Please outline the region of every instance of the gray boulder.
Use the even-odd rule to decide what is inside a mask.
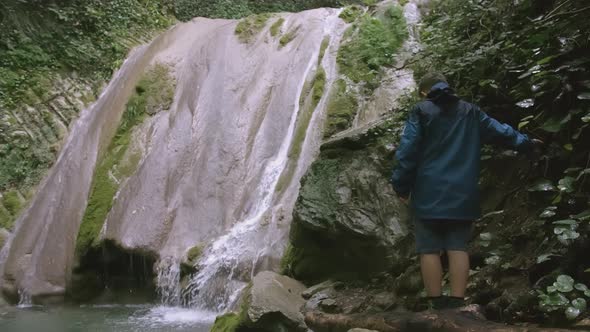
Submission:
[[[264,330],[273,331],[307,331],[303,314],[299,311],[306,301],[300,295],[306,288],[303,284],[291,278],[268,271],[257,274],[252,281],[252,285],[246,295],[245,299],[247,307],[247,315],[251,325],[255,325]]]
[[[305,301],[300,294],[307,288],[302,284],[291,278],[268,271],[264,271],[255,276],[242,296],[242,305],[239,313],[229,313],[217,318],[211,332],[255,331],[264,332],[304,332],[308,330],[303,315],[300,310]]]

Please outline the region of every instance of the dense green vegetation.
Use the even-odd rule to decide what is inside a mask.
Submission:
[[[113,199],[119,187],[119,183],[134,173],[141,158],[139,153],[132,154],[125,159],[130,143],[132,129],[143,121],[146,116],[168,108],[172,102],[174,91],[174,81],[170,74],[167,66],[159,64],[148,71],[138,84],[134,95],[130,98],[115,137],[107,149],[105,155],[98,164],[95,174],[87,208],[84,215],[77,239],[76,250],[78,255],[84,255],[90,247],[97,244],[95,241],[112,206]]]
[[[590,284],[590,265],[578,255],[589,248],[590,191],[590,75],[588,71],[590,60],[589,19],[590,8],[586,1],[576,0],[538,1],[494,1],[490,0],[468,1],[435,1],[431,14],[426,18],[422,36],[426,51],[415,63],[417,77],[432,69],[445,73],[461,95],[476,102],[495,117],[521,129],[532,137],[544,140],[546,145],[538,163],[529,166],[531,170],[511,177],[510,191],[524,204],[506,209],[505,217],[517,220],[518,229],[509,228],[509,232],[488,226],[492,231],[480,235],[480,246],[488,248],[485,262],[490,270],[496,270],[496,278],[514,268],[529,273],[530,279],[539,295],[535,305],[525,306],[520,319],[534,317],[552,320],[575,319],[585,311],[589,293],[585,284]],[[502,184],[500,165],[506,165],[506,155],[497,150],[487,149],[483,183],[488,189]],[[523,243],[532,243],[519,249],[520,261],[512,260],[515,248]],[[533,313],[532,307],[540,309],[542,314]],[[514,160],[514,168],[523,164]]]
[[[26,0],[22,1],[6,0],[0,6],[0,28],[3,32],[0,38],[0,105],[6,108],[14,107],[23,101],[29,101],[32,94],[42,97],[53,75],[62,71],[76,70],[82,76],[109,78],[113,69],[118,67],[131,46],[136,45],[141,37],[146,36],[148,32],[168,26],[172,21],[167,14],[169,9],[163,1],[149,0],[145,1],[133,0],[96,0],[84,1],[76,0],[46,1]]]
[[[53,162],[58,151],[61,128],[57,126],[50,112],[40,110],[39,104],[44,103],[53,95],[49,95],[56,78],[72,76],[82,81],[100,83],[109,79],[113,70],[119,67],[130,48],[150,39],[154,33],[171,24],[175,20],[167,13],[173,9],[164,2],[153,0],[56,0],[50,1],[28,0],[8,0],[0,2],[0,104],[0,192],[17,191],[26,199]],[[8,218],[4,209],[0,209],[0,218],[4,226],[10,226],[18,211],[11,211]],[[29,132],[31,127],[39,130],[38,134]],[[23,105],[31,105],[33,109],[25,110]],[[66,125],[72,117],[68,116],[64,121]],[[63,114],[66,110],[56,110]]]
[[[393,65],[394,56],[407,37],[408,33],[402,9],[398,6],[389,7],[381,19],[372,16],[368,14],[362,15],[354,25],[349,33],[350,37],[342,44],[337,57],[340,72],[356,83],[362,83],[368,91],[374,90],[380,83],[384,67]]]
[[[277,0],[279,1],[259,0],[175,0],[174,3],[176,16],[182,20],[188,20],[194,17],[199,16],[217,18],[229,18],[236,19],[260,13],[271,12],[280,12],[284,11],[291,12],[295,12],[313,8],[326,7],[340,7],[346,4],[353,3],[371,3],[375,1],[367,0],[363,1],[357,0]]]

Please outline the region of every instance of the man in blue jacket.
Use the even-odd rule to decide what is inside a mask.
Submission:
[[[512,128],[489,117],[477,106],[459,99],[441,74],[432,73],[425,76],[419,83],[419,92],[426,99],[414,106],[409,115],[396,155],[397,163],[391,179],[394,189],[400,198],[406,202],[411,197],[411,207],[414,213],[416,248],[419,255],[423,280],[432,307],[438,309],[459,307],[463,305],[469,270],[469,258],[466,246],[471,237],[473,221],[480,218],[479,178],[481,150],[482,144],[490,143],[502,144],[521,152],[529,152],[542,141],[530,139]],[[440,256],[446,250],[449,262],[451,297],[442,297],[441,286],[443,273]]]

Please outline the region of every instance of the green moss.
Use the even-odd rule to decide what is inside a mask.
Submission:
[[[236,332],[257,331],[257,329],[251,329],[251,322],[248,316],[248,305],[250,302],[250,291],[252,286],[251,282],[242,292],[243,296],[241,300],[240,309],[238,313],[227,313],[223,315],[216,318],[215,322],[210,331],[211,332]]]
[[[136,152],[127,158],[126,162],[122,163],[129,147],[133,127],[140,124],[145,117],[160,110],[169,108],[173,98],[174,88],[174,81],[167,66],[161,64],[157,64],[145,74],[136,87],[136,91],[128,102],[116,134],[103,156],[95,171],[92,187],[85,213],[83,217],[76,243],[76,251],[78,255],[84,255],[88,249],[97,244],[96,241],[105,219],[112,206],[114,197],[118,189],[119,183],[123,178],[131,176],[135,171],[141,158],[141,154]],[[120,175],[118,181],[113,180],[113,174]]]
[[[283,35],[279,41],[280,45],[281,48],[286,46],[288,44],[293,40],[294,40],[297,35],[298,32],[300,28],[299,26],[297,27],[290,30],[290,31]]]
[[[2,202],[2,203],[6,209],[12,216],[16,216],[20,211],[22,208],[22,203],[20,198],[17,192],[15,191],[9,191],[3,195]]]
[[[235,33],[238,37],[241,42],[246,43],[251,42],[256,35],[265,27],[266,23],[271,16],[269,13],[259,14],[250,16],[241,20],[236,26]]]
[[[313,107],[315,108],[321,99],[324,93],[326,82],[326,75],[325,70],[321,67],[319,67],[319,68],[314,79],[314,81],[312,90],[313,96],[312,94]]]
[[[410,1],[408,0],[399,0],[399,1],[400,6],[404,6]]]
[[[395,54],[407,37],[406,23],[401,9],[398,5],[388,9],[380,20],[368,15],[362,16],[356,28],[340,48],[337,58],[340,71],[349,78],[356,83],[363,83],[368,91],[371,92],[379,85],[382,73],[382,68],[393,64]]]
[[[203,252],[204,247],[202,246],[204,245],[198,245],[189,249],[189,250],[187,253],[187,260],[190,262],[194,262],[199,259]]]
[[[12,229],[13,225],[14,219],[4,207],[0,205],[0,228],[11,229]]]
[[[314,112],[324,93],[326,82],[326,75],[325,70],[321,67],[319,67],[312,81],[305,82],[300,99],[300,109],[294,134],[288,156],[291,161],[298,159],[301,152],[308,128]],[[275,189],[277,192],[281,192],[290,181],[295,170],[295,163],[289,162],[289,163],[285,171],[280,176]],[[311,102],[306,104],[306,102],[311,93]]]
[[[216,318],[215,322],[210,331],[211,332],[233,332],[237,331],[240,326],[240,316],[235,313],[228,313],[223,315]]]
[[[358,103],[356,95],[351,91],[347,91],[347,84],[344,80],[340,79],[334,85],[327,107],[327,120],[325,126],[324,137],[329,137],[338,132],[347,129],[350,125],[358,109]]]
[[[329,36],[325,36],[323,40],[320,48],[320,52],[318,58],[318,66],[320,65],[323,58],[324,58],[325,52],[326,51],[328,47],[330,42],[330,38]]]
[[[281,28],[285,21],[285,19],[281,17],[274,23],[273,24],[270,29],[270,33],[272,37],[275,37],[279,35]]]
[[[359,6],[353,5],[345,8],[344,9],[339,16],[343,20],[348,23],[351,23],[357,20],[363,13],[363,8]]]

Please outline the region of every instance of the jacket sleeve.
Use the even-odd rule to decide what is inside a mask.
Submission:
[[[533,144],[527,135],[521,133],[506,124],[503,124],[492,118],[478,108],[477,109],[479,118],[480,130],[482,141],[482,143],[492,143],[505,145],[520,152],[528,152],[533,148]]]
[[[422,136],[422,129],[420,123],[420,118],[418,113],[419,109],[415,106],[410,113],[403,132],[400,143],[395,155],[397,162],[390,180],[394,189],[400,196],[405,197],[409,196],[413,186],[416,174],[417,167],[419,159],[419,149]]]

